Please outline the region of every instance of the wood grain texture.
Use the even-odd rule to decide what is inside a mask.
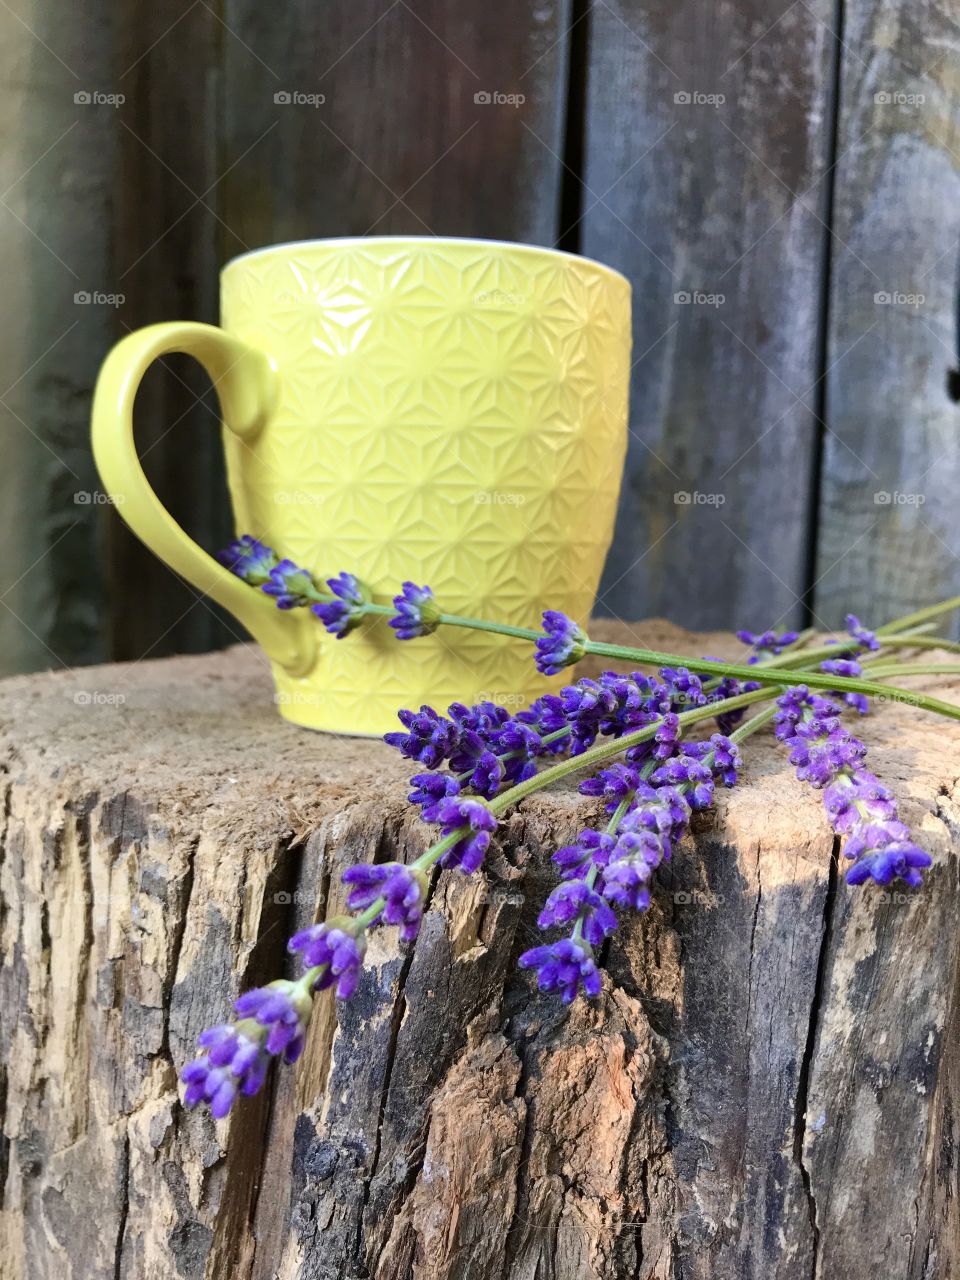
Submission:
[[[0,651],[5,672],[102,659],[107,653],[99,619],[104,603],[104,584],[89,570],[99,553],[98,529],[103,509],[90,500],[98,487],[89,447],[89,398],[98,361],[111,340],[113,314],[109,306],[76,304],[75,294],[109,289],[110,232],[101,217],[115,173],[115,110],[73,100],[75,93],[111,87],[112,25],[96,5],[81,3],[60,14],[38,2],[0,8],[0,67],[5,105],[0,120],[0,265],[5,291],[0,344],[0,425],[3,465],[0,469],[0,535],[4,549],[0,580]]]
[[[229,0],[224,9],[226,110],[224,144],[227,161],[254,150],[224,179],[225,221],[251,245],[331,235],[405,234],[481,236],[552,244],[557,232],[561,161],[538,144],[529,129],[547,138],[553,153],[562,150],[570,0],[518,5],[501,0],[465,9],[432,0],[368,0],[287,6],[285,22],[252,0]],[[277,93],[323,96],[320,106],[275,103]],[[522,98],[517,104],[475,101],[495,93]]]
[[[833,223],[827,364],[827,432],[824,445],[815,610],[829,625],[851,608],[868,616],[884,616],[957,592],[960,579],[956,494],[960,477],[960,409],[947,394],[948,371],[956,367],[957,209],[960,198],[960,90],[956,70],[956,6],[948,3],[911,4],[883,0],[846,8]]]
[[[797,781],[770,737],[752,741],[745,781],[702,818],[659,882],[651,910],[618,932],[599,1001],[564,1009],[514,968],[552,879],[548,855],[589,817],[593,808],[569,786],[534,796],[506,824],[481,878],[439,877],[416,946],[401,952],[391,934],[372,938],[366,974],[353,1003],[318,1006],[304,1059],[222,1125],[179,1105],[175,1078],[201,1027],[224,1016],[238,991],[279,974],[288,932],[341,906],[340,872],[349,861],[415,857],[428,835],[404,804],[406,767],[381,744],[303,733],[276,717],[267,671],[252,650],[22,678],[0,684],[4,768],[2,978],[5,1168],[0,1271],[5,1280],[200,1277],[592,1278],[852,1280],[948,1280],[957,1267],[956,1126],[957,1092],[960,734],[905,707],[887,707],[863,722],[872,762],[936,861],[922,893],[853,892],[837,881],[834,846],[817,795]],[[689,636],[659,622],[635,628],[596,623],[604,639],[731,652],[728,636]]]
[[[599,609],[627,618],[639,611],[663,612],[688,626],[764,626],[797,620],[806,579],[817,428],[818,333],[825,245],[823,180],[830,154],[829,111],[833,71],[832,6],[826,2],[722,5],[608,0],[591,6],[581,233],[582,252],[619,266],[634,285],[634,372],[631,397],[632,434],[617,532],[600,596]]]
[[[113,274],[126,301],[118,314],[116,339],[143,325],[166,320],[218,321],[223,159],[220,148],[222,27],[211,7],[188,0],[164,0],[142,11],[130,12],[118,32],[115,59],[117,81],[127,98],[114,130],[120,158],[110,208]],[[171,515],[202,545],[214,551],[233,535],[223,467],[218,404],[203,370],[187,357],[170,356],[148,371],[137,397],[135,420],[137,445],[148,478]],[[241,639],[242,629],[150,553],[112,510],[105,514],[110,600],[110,654],[127,660],[147,654],[202,650]]]

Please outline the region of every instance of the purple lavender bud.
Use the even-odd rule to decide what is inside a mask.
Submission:
[[[645,861],[623,858],[613,862],[602,872],[602,888],[603,896],[607,901],[625,909],[630,908],[639,911],[647,910],[650,903],[650,894],[648,885],[651,875],[651,869]]]
[[[863,626],[857,616],[851,613],[847,615],[845,620],[848,633],[862,646],[872,651],[880,650],[881,642],[873,631]]]
[[[640,779],[638,771],[624,764],[617,762],[606,769],[600,770],[596,776],[580,783],[578,788],[581,794],[588,796],[603,797],[607,803],[605,807],[608,813],[613,813],[623,801],[639,787]]]
[[[708,740],[686,745],[686,753],[693,758],[701,760],[711,771],[714,777],[719,779],[727,787],[733,787],[738,780],[739,772],[742,767],[742,757],[738,746],[730,737],[717,733]]]
[[[296,1061],[304,1048],[306,1028],[312,1009],[312,997],[295,983],[280,979],[265,987],[252,990],[240,996],[234,1006],[239,1021],[205,1029],[197,1039],[201,1054],[182,1069],[181,1078],[186,1086],[184,1100],[186,1107],[207,1101],[215,1118],[221,1119],[228,1113],[238,1094],[253,1095],[263,1086],[271,1060],[278,1057],[288,1064]]]
[[[271,571],[277,563],[277,558],[273,550],[250,535],[243,535],[229,544],[230,545],[217,553],[216,559],[233,573],[247,583],[254,586],[261,586],[269,579]]]
[[[298,566],[288,559],[283,559],[272,568],[268,580],[263,583],[262,590],[274,598],[278,608],[285,610],[306,605],[316,598],[316,589],[311,576],[308,571]]]
[[[708,700],[703,690],[701,677],[690,672],[686,667],[674,668],[662,668],[659,673],[662,678],[669,687],[671,705],[689,707],[704,705]]]
[[[379,898],[385,898],[385,906],[371,923],[401,926],[401,939],[405,942],[412,942],[418,934],[426,896],[427,882],[424,874],[399,863],[374,864],[362,864],[347,869],[343,874],[343,882],[352,888],[346,903],[351,912],[365,911]]]
[[[921,871],[933,864],[930,855],[909,840],[898,843],[893,843],[860,858],[847,872],[845,877],[848,884],[858,885],[872,878],[877,884],[885,885],[897,877],[912,887],[918,887],[922,882]]]
[[[535,660],[537,668],[543,675],[550,676],[558,674],[563,668],[577,662],[583,657],[588,637],[574,621],[561,612],[547,609],[543,614],[544,635],[537,639],[535,646]]]
[[[431,769],[443,762],[458,746],[460,735],[457,725],[439,714],[431,707],[423,705],[417,713],[411,710],[400,710],[398,717],[408,732],[392,732],[384,735],[384,742],[400,750],[403,757],[415,760]]]
[[[600,895],[585,880],[568,880],[553,890],[538,918],[539,928],[546,928],[566,924],[579,918],[584,938],[592,945],[597,946],[617,927],[616,915]]]
[[[425,636],[434,632],[439,624],[440,610],[435,600],[432,590],[427,586],[421,587],[407,580],[403,585],[402,590],[393,600],[397,613],[390,621],[389,625],[395,630],[398,640],[408,640]]]
[[[319,990],[335,985],[337,998],[347,999],[354,993],[359,979],[366,945],[363,936],[352,931],[355,927],[354,922],[345,917],[338,917],[321,924],[315,924],[296,933],[287,944],[291,953],[300,953],[305,970],[323,966],[324,971],[313,985]]]
[[[438,808],[438,820],[442,825],[442,835],[446,837],[457,832],[461,833],[460,839],[440,857],[440,865],[448,869],[457,868],[467,875],[476,871],[482,862],[490,842],[490,833],[496,829],[497,819],[482,800],[469,798],[451,798],[440,801]]]
[[[499,757],[488,750],[481,753],[474,768],[469,776],[468,783],[471,788],[484,798],[491,799],[498,793],[505,776],[505,768]]]
[[[601,979],[589,943],[566,938],[554,944],[536,947],[522,954],[519,959],[519,967],[536,969],[539,989],[545,993],[560,992],[564,1003],[570,1004],[577,995],[581,986],[588,997],[595,998],[601,991]]]
[[[422,819],[427,822],[436,822],[439,816],[438,807],[440,801],[446,798],[458,795],[461,789],[459,781],[450,774],[434,772],[416,774],[410,780],[415,789],[408,796],[409,802],[422,806]]]
[[[849,678],[855,678],[862,675],[863,669],[860,663],[854,659],[844,658],[823,660],[820,664],[821,670],[827,673]]]
[[[580,833],[575,844],[558,849],[552,856],[563,880],[581,876],[591,864],[598,867],[604,866],[616,848],[616,838],[608,833],[587,829]]]
[[[326,630],[338,639],[342,639],[352,630],[359,626],[363,618],[365,605],[370,601],[370,594],[356,576],[342,571],[338,576],[327,580],[327,585],[337,598],[333,601],[314,604],[310,610],[323,622]]]
[[[684,793],[691,808],[696,809],[706,808],[713,802],[714,786],[711,770],[701,762],[693,757],[684,755],[670,759],[652,775],[651,780],[655,785],[666,784],[684,787]]]
[[[754,664],[759,661],[761,655],[766,654],[773,656],[779,655],[784,648],[796,642],[799,637],[799,633],[792,631],[785,632],[778,636],[774,631],[768,630],[762,633],[753,633],[749,631],[742,630],[736,632],[737,638],[744,644],[752,647],[755,652],[748,660],[748,664]]]

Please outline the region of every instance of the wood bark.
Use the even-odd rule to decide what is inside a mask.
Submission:
[[[548,855],[596,812],[570,785],[531,798],[507,821],[481,876],[440,875],[417,944],[402,951],[389,931],[372,937],[366,974],[352,1003],[319,1002],[304,1059],[220,1124],[179,1104],[176,1077],[203,1026],[223,1019],[238,992],[285,972],[284,940],[295,927],[341,907],[340,871],[351,861],[415,857],[430,836],[405,803],[407,767],[380,743],[305,733],[277,717],[264,660],[250,648],[219,654],[13,678],[0,685],[3,774],[2,903],[3,1210],[0,1273],[9,1280],[228,1277],[565,1280],[783,1278],[946,1280],[960,1264],[957,1181],[960,732],[907,706],[886,705],[861,723],[872,762],[935,861],[922,892],[847,889],[818,796],[797,780],[769,734],[751,741],[745,780],[702,817],[658,885],[649,913],[625,922],[610,947],[601,998],[569,1008],[536,993],[515,957],[536,938],[535,916],[552,880]],[[729,637],[690,635],[656,624],[599,626],[605,637],[731,654]]]

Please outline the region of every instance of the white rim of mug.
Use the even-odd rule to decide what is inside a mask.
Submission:
[[[299,251],[323,247],[335,248],[373,244],[400,245],[409,244],[418,246],[427,244],[506,248],[559,258],[566,261],[590,266],[619,279],[632,291],[631,282],[618,270],[593,258],[548,246],[503,240],[465,237],[433,236],[398,236],[352,236],[308,239],[274,244],[246,251],[230,259],[221,270],[222,275],[235,265],[250,259],[285,251]]]

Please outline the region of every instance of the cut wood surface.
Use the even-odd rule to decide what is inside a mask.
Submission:
[[[624,921],[610,948],[601,998],[569,1008],[536,993],[515,957],[536,938],[535,917],[552,881],[549,854],[597,812],[570,784],[530,798],[505,824],[481,876],[440,875],[416,946],[401,951],[391,930],[373,936],[359,993],[347,1006],[320,1000],[303,1060],[220,1124],[179,1104],[176,1077],[203,1026],[225,1018],[238,992],[285,973],[285,939],[294,928],[341,907],[340,871],[351,861],[416,857],[430,837],[404,801],[409,767],[381,743],[307,733],[278,718],[264,660],[252,650],[19,677],[0,684],[5,796],[2,877],[3,1228],[0,1271],[5,1280],[332,1277],[609,1280],[614,1277],[947,1280],[960,1264],[956,1132],[960,729],[894,704],[859,722],[874,765],[935,862],[919,893],[846,888],[818,795],[795,780],[781,748],[766,734],[750,742],[744,781],[702,816],[658,884],[650,912]],[[732,655],[735,642],[655,624],[597,626],[603,638]]]

